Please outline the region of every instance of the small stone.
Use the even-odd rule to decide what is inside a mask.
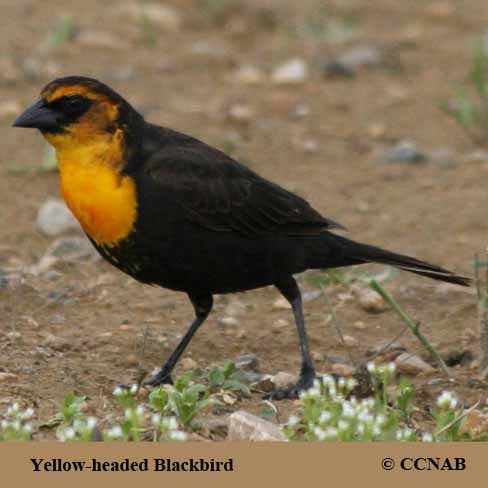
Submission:
[[[235,358],[234,363],[237,369],[248,371],[253,371],[255,372],[259,370],[259,361],[258,357],[254,354],[245,354]]]
[[[237,411],[230,415],[229,420],[228,436],[226,440],[269,441],[279,441],[283,442],[287,440],[278,426],[261,418],[244,411]]]
[[[279,298],[275,300],[272,306],[272,310],[287,310],[291,309],[291,306],[289,302],[283,297],[279,297]]]
[[[231,106],[228,112],[229,119],[238,122],[248,122],[253,119],[254,115],[254,111],[250,106],[242,104],[236,104]]]
[[[71,345],[68,340],[58,336],[52,335],[54,334],[47,333],[44,337],[43,345],[57,351],[65,351],[70,349]]]
[[[18,339],[22,337],[22,335],[20,332],[16,331],[12,331],[6,334],[7,339],[8,338],[14,340]]]
[[[352,366],[345,364],[336,363],[332,365],[332,372],[342,377],[352,377],[354,374],[355,370]]]
[[[308,69],[307,65],[305,61],[297,58],[298,59],[292,59],[288,61],[276,68],[272,75],[272,81],[277,84],[296,84],[304,82],[308,76]]]
[[[246,315],[248,308],[246,304],[241,301],[237,300],[233,300],[226,306],[224,311],[225,315],[235,317],[241,317]]]
[[[385,136],[387,129],[385,125],[381,123],[372,123],[368,125],[366,129],[369,136],[375,139],[379,139]]]
[[[304,303],[310,302],[315,300],[322,296],[322,290],[309,290],[311,291],[306,291],[302,293],[302,299]]]
[[[7,100],[0,102],[0,119],[16,116],[22,111],[22,106],[20,102],[16,100]]]
[[[227,317],[223,317],[218,320],[218,324],[222,326],[226,326],[235,327],[239,325],[239,321],[234,317],[230,316],[225,316]]]
[[[46,252],[46,256],[50,256],[67,261],[79,261],[84,259],[98,257],[98,254],[90,242],[86,238],[73,237],[69,238],[64,238],[58,239],[51,244]]]
[[[107,31],[86,30],[82,30],[76,37],[76,42],[88,48],[92,47],[97,48],[120,49],[126,49],[127,46],[124,40]]]
[[[397,162],[404,163],[417,164],[425,162],[428,158],[427,155],[419,150],[414,142],[406,140],[399,143],[384,154],[384,158],[389,162],[393,163]]]
[[[345,346],[349,348],[355,347],[358,346],[359,342],[355,337],[348,335],[343,335],[343,341]]]
[[[132,325],[127,324],[123,324],[119,326],[119,330],[124,332],[133,331],[137,329]]]
[[[5,274],[0,271],[0,290],[6,290],[13,291],[18,289],[22,287],[26,282],[25,278],[22,274],[16,273],[11,273]]]
[[[353,327],[358,330],[365,330],[367,327],[365,323],[361,321],[356,321],[355,323],[354,321]]]
[[[366,68],[377,67],[383,63],[383,54],[380,49],[374,46],[356,46],[346,51],[335,59],[324,64],[323,72],[329,77],[353,78],[361,68]]]
[[[364,310],[370,313],[380,313],[385,311],[388,307],[383,298],[375,291],[371,289],[358,286],[352,287],[352,291],[358,300],[360,307]]]
[[[136,23],[140,23],[143,21],[150,22],[165,30],[173,32],[178,31],[182,24],[182,17],[178,10],[171,6],[162,4],[158,2],[145,2],[141,3],[137,2],[133,2],[124,5],[120,8],[119,12],[130,15]]]
[[[282,389],[287,387],[296,383],[298,379],[297,376],[286,372],[279,372],[272,377],[272,381],[274,384],[276,389]]]
[[[337,60],[338,63],[350,69],[355,71],[363,67],[372,67],[381,64],[383,59],[383,55],[379,48],[372,46],[368,46],[357,46],[350,49],[343,53]]]
[[[271,328],[272,332],[276,334],[282,333],[284,329],[290,325],[288,321],[284,319],[278,319],[272,323]]]
[[[183,371],[193,370],[198,369],[198,363],[193,359],[189,357],[184,357],[184,358],[180,360],[179,365]]]
[[[17,377],[17,375],[12,373],[6,372],[0,372],[0,383],[6,383],[16,379]]]
[[[263,82],[264,78],[263,74],[258,68],[248,65],[244,65],[246,66],[241,66],[238,70],[233,73],[231,77],[233,81],[247,85],[253,85],[258,84]]]
[[[460,429],[460,434],[468,434],[473,437],[477,437],[483,434],[488,434],[488,415],[478,410],[472,410],[467,416]]]
[[[447,148],[439,148],[432,151],[430,156],[433,162],[437,164],[443,168],[451,168],[456,166],[456,161],[451,150]]]
[[[454,5],[450,4],[449,2],[441,1],[437,1],[429,4],[426,8],[426,12],[431,18],[435,20],[437,19],[443,21],[456,14],[456,9]]]
[[[408,353],[402,353],[395,359],[395,363],[399,372],[399,373],[416,376],[421,374],[426,375],[435,373],[437,371],[432,366],[419,357]]]
[[[133,354],[129,354],[127,357],[125,362],[128,367],[134,367],[138,365],[139,364],[139,360],[137,356]]]
[[[0,57],[0,84],[12,84],[18,82],[22,77],[22,72],[18,65],[12,57]]]
[[[39,209],[36,221],[36,227],[41,233],[49,237],[53,237],[58,236],[68,231],[80,231],[80,225],[65,204],[60,199],[48,199]]]

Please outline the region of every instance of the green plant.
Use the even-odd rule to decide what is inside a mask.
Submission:
[[[431,413],[435,426],[432,432],[414,429],[410,422],[411,413],[415,410],[415,390],[405,379],[395,382],[395,368],[393,364],[379,365],[368,363],[368,368],[374,389],[372,397],[359,400],[352,395],[356,382],[352,379],[335,379],[328,375],[316,380],[312,388],[300,395],[301,407],[297,415],[290,416],[288,423],[283,428],[285,434],[290,440],[327,441],[429,441],[450,441],[485,440],[483,436],[475,439],[462,432],[462,425],[466,416],[454,394],[447,391],[441,392]]]
[[[149,405],[163,416],[174,414],[186,429],[191,426],[193,420],[198,413],[209,406],[219,402],[215,399],[209,397],[209,392],[207,387],[200,383],[194,383],[192,380],[193,373],[190,371],[176,380],[174,385],[165,385],[152,391],[149,397]]]
[[[33,427],[30,421],[34,414],[33,408],[28,408],[25,410],[21,410],[18,403],[15,403],[8,408],[4,415],[0,417],[2,419],[0,422],[0,441],[23,441],[30,440],[33,432]]]
[[[211,393],[217,393],[221,395],[228,392],[241,394],[245,396],[250,396],[250,391],[247,385],[242,382],[239,372],[235,366],[234,362],[227,360],[222,367],[216,367],[210,370],[208,374],[208,382]]]
[[[62,44],[73,40],[76,34],[77,30],[76,24],[74,18],[69,15],[63,15],[59,20],[53,29],[47,40],[47,47],[56,47]]]
[[[488,56],[482,42],[478,41],[474,46],[470,70],[465,85],[458,88],[454,101],[441,103],[441,109],[449,116],[457,122],[475,144],[483,146],[487,144],[488,136]]]

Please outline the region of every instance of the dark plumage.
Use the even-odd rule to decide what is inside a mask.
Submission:
[[[194,333],[207,317],[212,307],[212,295],[242,291],[274,284],[292,305],[300,339],[302,366],[298,385],[273,393],[275,398],[295,395],[298,391],[311,385],[315,373],[308,349],[303,319],[300,292],[292,275],[308,269],[326,269],[372,262],[386,264],[435,279],[468,286],[469,280],[437,266],[412,258],[353,241],[332,232],[343,227],[314,210],[304,199],[266,180],[220,151],[192,137],[148,123],[119,95],[98,81],[79,77],[71,77],[54,81],[43,91],[51,93],[60,87],[79,86],[109,99],[119,108],[118,118],[106,130],[122,129],[124,136],[123,160],[118,168],[121,176],[130,178],[135,184],[137,199],[137,217],[129,234],[115,244],[92,241],[101,254],[111,263],[140,281],[187,293],[195,309],[196,317],[188,332],[167,362],[149,383],[154,385],[170,381],[173,367]],[[17,125],[33,127],[35,123],[23,121],[21,116]],[[65,130],[66,126],[61,124],[45,130]],[[75,120],[67,125],[69,129],[77,128]],[[91,100],[89,106],[96,105],[97,101]]]

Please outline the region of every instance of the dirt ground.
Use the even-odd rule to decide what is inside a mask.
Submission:
[[[352,237],[424,259],[472,276],[474,255],[486,249],[486,225],[488,158],[469,157],[477,148],[439,108],[439,102],[449,99],[468,73],[472,40],[485,32],[488,6],[485,0],[405,2],[351,0],[326,2],[277,0],[223,1],[174,0],[164,3],[177,9],[179,22],[151,21],[132,16],[125,2],[108,2],[107,8],[92,0],[68,6],[65,1],[0,0],[2,15],[0,66],[0,120],[2,148],[0,158],[0,268],[3,275],[23,275],[23,281],[0,289],[0,371],[14,375],[0,385],[0,406],[15,401],[36,406],[42,419],[54,412],[65,391],[74,390],[91,398],[95,412],[110,402],[114,385],[134,381],[138,360],[150,371],[168,356],[192,319],[192,308],[185,295],[140,285],[99,259],[58,264],[49,272],[34,275],[25,272],[43,256],[52,241],[35,230],[37,210],[48,197],[59,196],[57,173],[40,171],[46,145],[38,133],[10,128],[15,112],[34,100],[43,85],[55,77],[72,74],[92,76],[107,82],[126,97],[153,122],[187,132],[225,150],[261,174],[306,197],[321,212],[346,226]],[[272,309],[279,293],[269,288],[217,299],[214,312],[185,353],[203,367],[246,353],[257,354],[263,373],[296,372],[299,367],[298,343],[290,311]],[[468,290],[445,286],[407,273],[398,273],[385,286],[422,325],[422,330],[441,352],[469,350],[475,359],[479,357],[479,332],[476,296]],[[327,289],[329,303],[321,296],[304,306],[313,355],[320,359],[324,354],[365,361],[371,348],[394,338],[403,327],[395,313],[368,314],[354,299],[343,300],[349,288],[337,285]],[[412,377],[427,405],[441,389],[453,389],[468,405],[480,399],[487,385],[473,381],[478,371],[469,363],[452,368],[453,382],[445,381],[440,372],[432,378]],[[323,64],[354,45],[377,45],[387,60],[379,66],[361,69],[353,79],[324,77]],[[414,140],[425,153],[448,149],[453,163],[445,166],[432,159],[422,164],[387,164],[382,154],[403,139]],[[310,73],[302,83],[283,85],[271,82],[270,72],[293,57],[307,61]],[[64,14],[71,15],[76,25],[76,37],[62,42],[47,42]],[[358,345],[345,350],[329,320],[332,305],[345,333],[357,339]],[[219,325],[228,304],[237,301],[246,306],[237,326]],[[255,65],[263,74],[261,82],[253,84],[234,78],[240,67]],[[416,340],[406,333],[399,341],[411,352],[428,359]],[[257,411],[263,406],[258,394],[237,407]],[[332,362],[321,360],[316,364],[321,372],[331,371]],[[278,407],[285,417],[294,404],[282,401]],[[299,278],[304,290],[314,289],[307,275]],[[287,320],[288,326],[276,327],[278,319]],[[146,342],[143,358],[140,353],[144,335]]]

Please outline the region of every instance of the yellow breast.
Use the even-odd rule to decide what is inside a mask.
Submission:
[[[117,165],[113,163],[115,156],[122,156],[114,153],[115,149],[113,144],[108,148],[102,144],[72,148],[57,147],[57,154],[60,177],[61,192],[67,204],[87,234],[98,243],[108,245],[114,245],[122,239],[128,236],[132,229],[137,215],[137,205],[135,184],[131,178],[121,175]]]

